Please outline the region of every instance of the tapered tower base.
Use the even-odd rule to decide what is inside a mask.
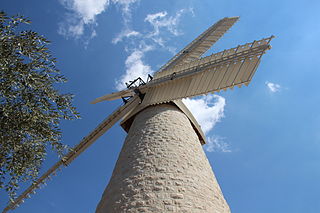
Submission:
[[[96,213],[159,212],[183,212],[228,213],[230,210],[224,198],[208,161],[201,146],[200,142],[188,118],[177,107],[167,104],[163,104],[146,108],[137,115],[130,129],[122,149],[109,183],[96,210]]]

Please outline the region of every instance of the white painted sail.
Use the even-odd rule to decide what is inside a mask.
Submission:
[[[187,63],[182,64],[174,67],[170,69],[166,69],[162,71],[161,75],[156,75],[158,76],[153,79],[155,80],[163,78],[166,76],[174,74],[174,75],[183,72],[197,68],[202,68],[200,67],[206,66],[210,64],[215,63],[223,58],[225,59],[229,57],[237,57],[241,55],[242,53],[247,52],[250,50],[258,48],[265,45],[268,45],[273,37],[273,36],[270,37],[266,38],[256,41],[244,44],[245,45],[240,45],[237,47],[225,50],[197,60]]]
[[[239,18],[240,17],[227,17],[220,20],[205,31],[201,34],[177,54],[163,66],[160,69],[154,76],[156,78],[162,77],[165,74],[161,71],[172,68],[175,66],[180,65],[184,63],[188,63],[194,60],[197,60],[202,55],[215,43],[224,35],[224,33],[228,31]]]
[[[272,37],[258,41],[257,41],[221,52],[212,55],[197,61],[189,63],[187,66],[178,66],[174,68],[164,76],[153,81],[152,84],[149,84],[149,88],[145,88],[146,94],[142,104],[147,105],[158,104],[178,99],[200,95],[227,89],[235,86],[248,85],[259,64],[261,57],[270,47],[269,43]]]

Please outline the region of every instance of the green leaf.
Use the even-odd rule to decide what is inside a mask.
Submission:
[[[79,114],[72,105],[72,96],[69,94],[62,94],[54,88],[54,84],[66,82],[66,78],[60,74],[59,69],[55,66],[56,60],[51,54],[48,47],[49,41],[43,36],[31,30],[20,31],[21,25],[31,23],[29,20],[21,16],[15,16],[11,17],[7,16],[5,12],[0,11],[0,188],[6,190],[11,201],[16,196],[16,192],[22,182],[30,181],[34,181],[37,177],[42,164],[46,157],[48,148],[53,149],[60,157],[70,149],[60,142],[61,132],[59,128],[59,124],[62,119],[74,119],[79,118]]]

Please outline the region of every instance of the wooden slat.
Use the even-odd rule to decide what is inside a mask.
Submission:
[[[162,91],[158,88],[163,88],[161,86],[157,86],[156,88],[155,86],[154,95],[155,96],[151,96],[151,102],[154,103],[155,103],[158,97],[159,97],[159,93]]]
[[[170,97],[174,96],[174,92],[175,93],[180,89],[182,88],[178,87],[174,90],[173,91],[174,86],[175,88],[176,86],[181,84],[182,83],[178,82],[182,80],[178,80],[177,83],[174,83],[170,85],[172,86],[168,86],[168,90],[165,92],[167,92],[166,95],[169,94]],[[170,100],[170,98],[166,96],[164,99],[165,101]]]
[[[263,39],[256,42],[254,44],[252,47],[252,48],[263,45],[268,44],[270,41],[270,39],[268,38],[264,39]]]
[[[252,65],[252,60],[249,59],[251,58],[246,58],[243,63],[241,67],[240,68],[239,72],[234,82],[236,84],[243,82],[244,82],[243,80],[246,72],[248,71],[248,67],[249,67],[251,63]]]
[[[260,59],[260,57],[256,56],[250,57],[250,60],[251,58],[250,62],[247,67],[246,70],[241,78],[241,81],[244,82],[248,81],[250,76],[257,64]]]
[[[229,63],[228,65],[227,72],[226,70],[225,74],[222,79],[218,87],[220,88],[224,88],[226,87],[226,83],[228,79],[232,73],[233,71],[234,65],[233,63]]]
[[[188,93],[187,94],[191,96],[193,96],[195,93],[199,83],[203,74],[204,73],[199,73],[199,74],[194,76],[192,82],[192,83],[188,89]]]
[[[167,94],[168,85],[170,84],[167,83],[163,85],[162,84],[162,88],[159,93],[159,97],[163,100],[167,97],[166,92]]]
[[[249,77],[249,81],[251,81],[253,76],[255,73],[261,61],[261,57],[263,56],[260,56],[260,58],[256,64],[255,68],[254,69],[251,73]]]
[[[224,57],[231,55],[236,53],[238,48],[232,48],[230,49],[229,49],[225,52]]]
[[[210,79],[209,77],[209,81],[205,86],[204,88],[203,86],[203,90],[206,92],[209,92],[210,85],[212,85],[218,77],[220,74],[219,70],[220,71],[219,67],[212,67],[214,68],[210,68],[213,70],[214,74]]]
[[[147,90],[146,89],[146,93],[144,97],[143,102],[147,102],[150,103],[151,101],[151,97],[153,96],[149,94],[153,94],[155,88],[153,87],[152,87],[150,88]]]
[[[208,75],[206,76],[206,80],[204,81],[202,85],[201,84],[199,90],[201,91],[205,91],[209,85],[209,84],[213,78],[216,73],[216,71],[215,73],[216,69],[212,68],[208,70]]]
[[[252,47],[252,43],[246,43],[248,44],[241,45],[239,46],[239,50],[237,51],[241,51],[239,52],[244,51],[245,51],[251,48]]]
[[[184,78],[186,82],[183,92],[181,93],[181,97],[187,97],[188,92],[190,87],[191,87],[192,79],[193,81],[193,76],[188,76],[190,77]]]
[[[195,94],[197,94],[199,90],[200,92],[202,87],[202,86],[206,80],[207,76],[208,76],[208,72],[209,70],[206,72],[202,72],[204,73],[200,76],[202,77],[199,77],[199,81],[197,86],[195,90]]]
[[[220,90],[219,86],[225,74],[228,69],[228,66],[224,65],[220,67],[219,74],[217,77],[217,79],[215,79],[214,84],[210,85],[210,84],[208,85],[212,87],[211,88],[209,91],[213,91],[215,89]]]
[[[165,84],[160,87],[163,89],[159,90],[158,89],[157,95],[157,99],[162,100],[166,97],[165,90],[169,87],[167,86],[169,85]]]
[[[224,86],[231,85],[234,83],[235,77],[236,77],[238,72],[239,72],[241,64],[243,64],[239,61],[235,62],[233,62],[232,67],[233,65],[233,69],[231,74],[227,80],[226,81],[224,85]]]
[[[196,76],[194,75],[190,77],[190,83],[186,93],[185,92],[186,95],[191,93],[191,92],[193,89],[195,85],[196,80]]]
[[[185,92],[188,88],[190,84],[190,79],[188,82],[186,79],[186,81],[182,79],[182,81],[181,79],[178,85],[177,83],[178,88],[176,89],[177,93],[177,97],[180,98],[184,96],[182,95],[186,93]]]

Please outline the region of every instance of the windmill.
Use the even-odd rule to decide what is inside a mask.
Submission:
[[[200,57],[232,27],[239,17],[231,17],[222,19],[207,29],[157,71],[153,77],[149,75],[146,83],[140,78],[127,83],[127,89],[97,98],[92,103],[122,99],[125,103],[112,113],[75,147],[2,211],[6,212],[15,208],[43,184],[63,166],[67,166],[117,122],[122,119],[120,124],[128,133],[127,137],[109,183],[96,210],[97,213],[108,212],[155,212],[178,211],[187,212],[191,210],[203,212],[231,212],[224,198],[207,159],[201,147],[205,142],[205,137],[198,123],[181,99],[220,91],[249,84],[260,62],[262,55],[271,48],[270,43],[273,36],[241,45],[201,58]]]

